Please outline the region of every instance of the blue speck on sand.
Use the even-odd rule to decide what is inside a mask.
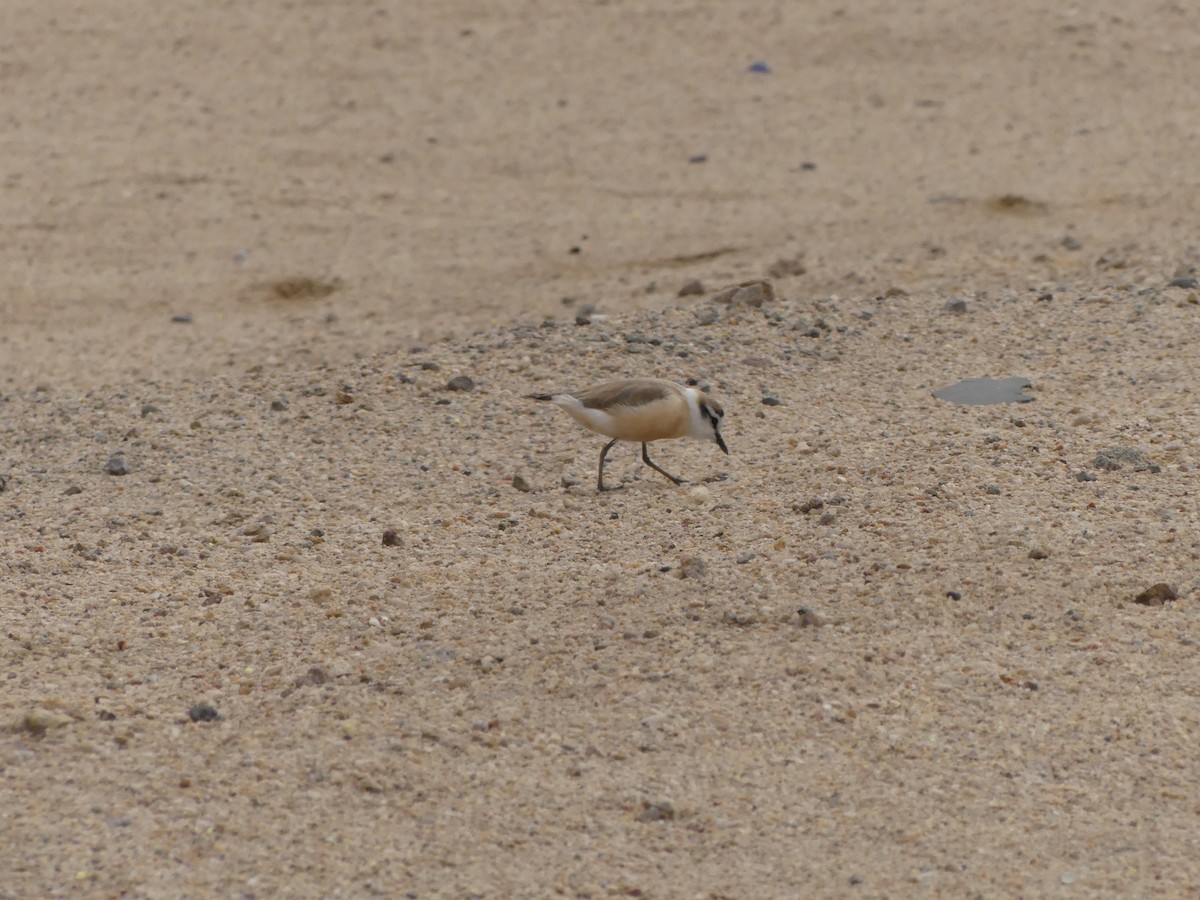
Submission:
[[[751,64],[747,69],[747,72],[759,74],[771,74],[772,72],[771,67],[765,62],[760,61]]]

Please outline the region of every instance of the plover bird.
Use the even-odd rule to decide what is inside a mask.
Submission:
[[[721,405],[702,391],[660,379],[638,378],[608,382],[580,391],[527,395],[531,399],[554,402],[586,428],[611,438],[600,454],[597,483],[598,492],[607,490],[603,478],[604,464],[609,450],[619,441],[639,442],[642,447],[642,461],[678,486],[683,480],[668,473],[651,460],[646,445],[653,441],[688,437],[713,441],[728,455],[728,449],[719,431],[724,412]]]

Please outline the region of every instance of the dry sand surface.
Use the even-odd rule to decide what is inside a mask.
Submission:
[[[85,4],[15,0],[0,35],[4,162],[0,201],[0,897],[1170,897],[1200,894],[1200,690],[1197,535],[1200,158],[1200,27],[1185,3],[706,3],[639,0]],[[691,483],[674,488],[621,444],[609,457],[610,494],[593,491],[600,439],[526,394],[635,374],[695,381],[724,402],[730,457],[700,442],[655,444],[656,460]],[[931,395],[964,377],[1028,377],[1032,402],[967,407]],[[767,278],[776,295],[722,302],[720,287]]]

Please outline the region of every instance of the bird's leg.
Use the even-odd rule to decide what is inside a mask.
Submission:
[[[683,480],[667,472],[652,461],[648,455],[647,443],[642,442],[642,458],[645,463],[653,469],[661,474],[671,481],[676,485],[681,485]]]
[[[609,451],[619,440],[615,438],[604,446],[600,455],[599,461],[597,487],[598,492],[604,492],[609,489],[605,487],[603,479],[603,471],[607,455]]]

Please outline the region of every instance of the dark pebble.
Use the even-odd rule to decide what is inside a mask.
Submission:
[[[961,595],[959,592],[951,590],[946,593],[946,596],[953,601],[957,602],[961,600]]]
[[[1077,251],[1082,248],[1082,244],[1076,237],[1069,235],[1062,239],[1061,244],[1067,251]]]
[[[431,361],[423,361],[421,364],[421,369],[428,371],[438,371],[441,367],[437,362]]]
[[[966,301],[960,298],[954,298],[946,302],[944,306],[945,311],[954,314],[965,314],[968,310],[968,306]]]
[[[593,319],[588,315],[580,314],[575,317],[574,321],[577,326],[586,326],[591,324]]]
[[[532,487],[528,481],[520,474],[513,475],[512,483],[512,487],[518,491],[523,492],[532,492]]]
[[[993,484],[986,485],[985,492],[989,495],[1001,495],[1001,489],[997,485]]]
[[[284,411],[288,409],[289,405],[287,401],[283,398],[272,401],[270,409],[273,411]]]
[[[173,323],[186,324],[190,324],[193,322],[193,318],[191,314],[179,314],[171,316],[171,320]]]
[[[689,157],[688,160],[689,164],[701,164],[707,162],[708,158],[707,154],[696,154]]]
[[[694,279],[685,283],[679,290],[677,296],[682,297],[699,295],[703,295],[705,291],[703,284],[700,280]]]
[[[1097,476],[1094,474],[1085,470],[1078,471],[1075,476],[1076,480],[1080,482],[1093,482],[1097,480]]]
[[[1173,279],[1168,283],[1168,287],[1172,287],[1188,289],[1192,289],[1197,288],[1200,284],[1196,277],[1182,277]]]
[[[142,419],[160,411],[155,405],[148,403],[142,405],[140,412]]]
[[[474,390],[476,386],[475,382],[468,376],[464,375],[452,377],[447,384],[447,389],[452,391],[465,392],[470,392]]]
[[[775,397],[766,395],[762,397],[762,404],[766,406],[777,406],[781,405],[781,401]]]
[[[222,718],[216,709],[212,706],[208,704],[199,704],[191,707],[188,712],[189,718],[194,722],[209,722],[218,721]]]
[[[82,488],[77,485],[71,485],[65,489],[64,494],[69,496],[81,494],[83,492]],[[0,490],[3,490],[3,480],[0,476]]]
[[[105,472],[110,475],[117,476],[123,476],[129,473],[129,469],[125,458],[119,454],[114,454],[108,460],[105,466]]]
[[[396,530],[388,528],[382,533],[382,545],[388,547],[394,547],[403,545],[401,539]]]

